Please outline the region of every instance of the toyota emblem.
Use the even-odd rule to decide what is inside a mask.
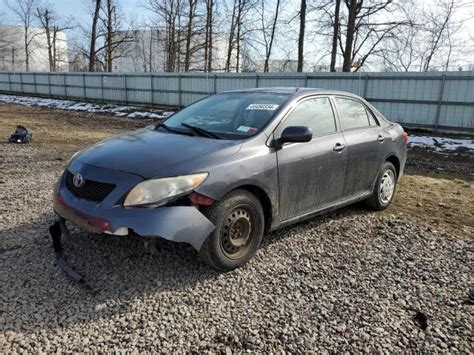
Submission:
[[[75,174],[73,178],[73,182],[74,186],[78,188],[82,187],[85,183],[85,181],[81,174],[77,173],[78,174]]]

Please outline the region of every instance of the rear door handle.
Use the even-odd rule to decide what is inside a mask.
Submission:
[[[340,143],[336,143],[334,147],[333,148],[334,151],[343,151],[341,150],[345,149],[345,145]]]
[[[377,140],[377,141],[382,142],[386,139],[381,135],[378,135]]]

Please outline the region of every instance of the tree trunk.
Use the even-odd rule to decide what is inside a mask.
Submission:
[[[27,27],[25,27],[24,37],[25,55],[25,67],[26,71],[29,71],[29,43],[28,38],[29,28]]]
[[[97,23],[98,21],[101,4],[101,0],[95,0],[95,8],[92,25],[90,44],[89,57],[89,71],[91,72],[95,71],[95,61],[96,55],[95,51],[97,35]]]
[[[106,46],[106,72],[112,72],[113,66],[112,67],[113,57],[113,25],[114,7],[111,0],[107,0],[107,23]]]
[[[306,0],[301,0],[300,11],[300,25],[298,43],[298,55],[297,72],[302,72],[303,70],[304,58],[304,43],[305,31],[306,9]]]
[[[275,15],[272,27],[271,35],[270,40],[267,51],[264,66],[264,72],[268,72],[269,70],[269,62],[271,54],[274,38],[279,12],[280,0],[277,0],[275,12]]]
[[[330,69],[331,73],[336,71],[336,63],[337,49],[338,43],[339,25],[339,20],[340,4],[341,0],[336,0],[334,18],[333,30],[332,47],[331,56]]]
[[[239,5],[239,10],[237,22],[237,26],[236,43],[236,72],[239,72],[240,68],[240,62],[241,42],[241,10],[240,3]],[[242,0],[239,0],[239,2],[244,0]]]
[[[214,0],[206,0],[206,9],[207,13],[206,20],[205,45],[204,64],[204,71],[208,72],[212,72],[212,48],[213,42],[212,44],[213,18],[213,12]]]
[[[207,71],[210,72],[212,71],[213,50],[213,14],[214,0],[209,0],[210,4],[209,13],[209,25],[208,50],[208,64]]]
[[[192,29],[196,6],[197,4],[197,0],[188,0],[189,8],[186,39],[185,60],[185,71],[188,72],[190,68],[190,64],[192,55],[191,50],[191,46],[193,34]]]
[[[59,31],[58,27],[54,27],[53,31],[52,46],[52,70],[50,71],[55,71],[58,69],[58,65],[57,48],[56,44],[57,38],[57,34]]]
[[[348,9],[348,17],[346,39],[345,47],[343,55],[344,57],[343,66],[343,72],[350,72],[352,67],[352,63],[353,59],[352,54],[352,50],[354,38],[356,21],[357,9],[359,5],[357,0],[349,0],[349,2],[346,2]]]
[[[227,55],[226,63],[225,67],[225,71],[228,72],[230,71],[230,67],[232,52],[234,43],[234,34],[236,22],[236,7],[240,5],[236,2],[241,0],[234,0],[234,1],[231,24],[228,42]]]

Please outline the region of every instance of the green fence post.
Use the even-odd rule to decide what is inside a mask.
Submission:
[[[363,98],[366,99],[367,95],[368,87],[369,75],[367,75],[369,74],[365,75],[364,82],[364,87]]]
[[[66,78],[66,74],[64,73],[62,74],[61,74],[63,78],[63,82],[64,90],[65,98],[68,99],[67,87]]]
[[[20,74],[20,83],[21,93],[24,94],[23,80],[23,76],[21,71],[19,74]]]
[[[437,130],[439,126],[440,114],[442,103],[444,92],[445,83],[446,79],[446,75],[444,73],[441,78],[439,94],[435,119],[435,130]]]
[[[104,75],[102,74],[100,74],[100,82],[101,96],[101,100],[103,104],[104,102]]]
[[[49,96],[51,99],[52,95],[51,79],[51,74],[49,71],[47,75],[48,77],[48,90]]]
[[[82,75],[83,92],[83,99],[86,100],[86,94],[87,96],[86,89],[86,83],[85,76],[86,76],[84,72]]]
[[[178,105],[180,110],[182,106],[182,95],[181,91],[182,86],[181,79],[181,75],[182,74],[178,73]]]
[[[151,72],[150,74],[150,78],[151,82],[150,81],[151,97],[151,104],[153,107],[155,102],[154,97],[154,76]]]
[[[128,93],[128,89],[127,78],[128,78],[127,74],[122,75],[124,76],[124,84],[125,96],[125,100],[127,106],[129,104]]]
[[[33,76],[34,92],[36,96],[38,94],[37,91],[36,74],[36,71],[35,73],[34,71]]]

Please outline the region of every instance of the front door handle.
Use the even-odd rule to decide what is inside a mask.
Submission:
[[[334,151],[338,151],[338,152],[343,150],[344,148],[345,150],[345,145],[340,143],[336,143],[334,147],[333,148]]]
[[[381,135],[378,135],[377,140],[377,141],[382,142],[386,139]]]

